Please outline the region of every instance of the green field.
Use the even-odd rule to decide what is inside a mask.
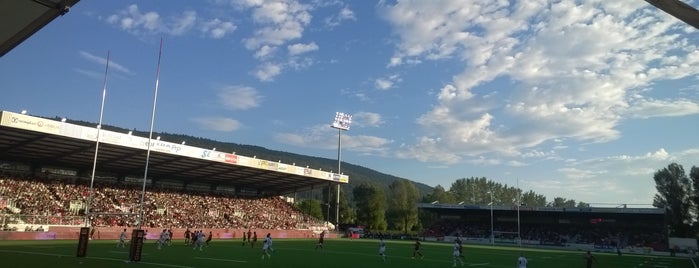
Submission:
[[[116,241],[90,241],[86,258],[76,258],[77,241],[0,241],[0,257],[3,267],[41,267],[52,268],[85,267],[180,267],[255,267],[352,268],[393,267],[397,268],[430,267],[452,267],[451,244],[441,243],[423,243],[424,259],[412,259],[412,244],[408,241],[387,241],[387,250],[388,260],[384,263],[378,255],[378,240],[326,240],[325,249],[321,251],[314,250],[316,240],[276,239],[274,243],[275,252],[271,259],[261,260],[261,242],[252,249],[249,245],[242,247],[240,241],[213,241],[211,245],[200,251],[184,246],[182,241],[174,241],[172,246],[158,250],[152,240],[147,241],[143,248],[142,261],[135,263],[128,263],[128,248],[115,248]],[[464,245],[466,263],[463,267],[492,267],[513,268],[520,251],[530,260],[528,267],[545,268],[563,268],[585,267],[582,252],[527,249]],[[618,256],[613,254],[594,253],[599,262],[592,267],[621,268],[625,267],[684,268],[693,268],[692,262],[686,258],[655,257],[631,255]]]

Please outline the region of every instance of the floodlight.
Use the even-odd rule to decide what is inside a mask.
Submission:
[[[352,119],[352,115],[339,112],[336,112],[336,115],[333,122],[332,127],[335,128],[343,130],[349,130]]]

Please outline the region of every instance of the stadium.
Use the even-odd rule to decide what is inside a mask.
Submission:
[[[404,248],[407,261],[411,239],[405,236],[389,236],[366,230],[359,239],[350,239],[332,225],[312,217],[292,206],[294,193],[322,188],[330,183],[349,183],[349,177],[315,169],[207,149],[153,139],[148,153],[148,138],[76,125],[66,122],[2,110],[0,125],[0,164],[2,175],[0,197],[3,210],[2,220],[4,245],[12,245],[12,240],[54,242],[62,243],[61,252],[50,256],[71,256],[64,252],[74,250],[82,227],[89,226],[89,248],[88,261],[95,251],[112,250],[123,229],[136,230],[140,223],[145,231],[145,241],[157,241],[162,229],[172,231],[172,239],[180,249],[187,229],[209,231],[215,244],[230,248],[240,244],[246,232],[253,231],[260,241],[268,233],[278,241],[279,249],[291,251],[310,246],[320,232],[326,231],[332,248],[345,247],[343,254],[370,254],[378,237],[388,236],[391,247]],[[651,260],[660,267],[669,260],[685,265],[665,267],[691,267],[691,259],[670,258],[664,210],[648,208],[569,208],[422,203],[418,205],[427,228],[417,238],[425,243],[425,255],[443,255],[435,250],[447,252],[450,244],[463,239],[467,252],[486,251],[478,255],[485,259],[467,263],[491,267],[498,267],[487,252],[508,252],[513,258],[525,248],[530,259],[572,254],[587,251],[614,256],[623,253],[625,261],[645,263]],[[0,250],[0,254],[34,254],[30,251]],[[139,222],[141,207],[140,199],[144,184],[146,190],[143,201],[143,223]],[[218,256],[211,267],[228,262],[231,258]],[[94,192],[91,213],[86,213],[91,187]],[[147,158],[149,163],[148,178],[144,181],[143,168]],[[90,177],[94,163],[98,168],[94,181]],[[144,255],[145,262],[151,263],[150,255]],[[357,244],[367,248],[356,251]],[[146,242],[144,252],[152,248]],[[424,262],[426,268],[435,263]],[[96,144],[100,150],[95,154]]]
[[[131,266],[166,267],[443,267],[514,267],[519,257],[527,257],[530,267],[582,267],[586,261],[594,263],[594,267],[654,267],[695,268],[696,240],[668,237],[667,210],[656,208],[599,207],[537,207],[524,204],[498,205],[417,203],[422,227],[417,234],[391,233],[355,227],[360,236],[348,235],[335,224],[315,218],[294,206],[296,194],[350,183],[350,176],[280,161],[192,146],[180,141],[168,141],[80,125],[62,120],[28,115],[23,112],[0,111],[0,209],[1,213],[0,256],[7,267],[127,267]],[[4,16],[8,26],[2,30],[1,56],[55,18],[64,14],[78,1],[48,0],[35,5],[13,0],[2,14],[15,11],[22,16]],[[694,10],[676,8],[679,1],[647,1],[697,28]],[[190,243],[190,231],[201,231],[199,244]],[[323,243],[317,239],[322,232],[328,240]],[[463,258],[457,262],[457,250]]]

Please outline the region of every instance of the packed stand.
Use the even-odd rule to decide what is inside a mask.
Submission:
[[[222,193],[205,193],[193,191],[167,189],[160,187],[148,187],[143,203],[144,211],[144,219],[143,226],[150,228],[185,228],[193,226],[204,228],[221,228],[300,229],[323,224],[319,220],[307,216],[279,197],[257,198],[244,198]],[[90,220],[93,226],[123,226],[130,227],[138,225],[138,216],[140,209],[141,187],[113,181],[95,181],[93,185],[92,202],[87,204],[90,195],[89,182],[73,178],[69,179],[42,178],[2,175],[0,179],[0,197],[4,200],[11,200],[14,211],[7,207],[2,211],[7,214],[39,215],[50,224],[57,224],[63,218],[73,216],[77,219],[83,218],[86,206],[90,206],[93,214]],[[82,225],[82,219],[74,224]]]

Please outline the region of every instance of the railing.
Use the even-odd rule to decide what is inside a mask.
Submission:
[[[44,215],[36,215],[14,214],[10,214],[4,213],[0,215],[0,222],[3,227],[7,225],[11,226],[16,225],[31,226],[35,229],[40,226],[56,225],[73,226],[78,226],[83,224],[84,220],[84,216],[66,216]]]

